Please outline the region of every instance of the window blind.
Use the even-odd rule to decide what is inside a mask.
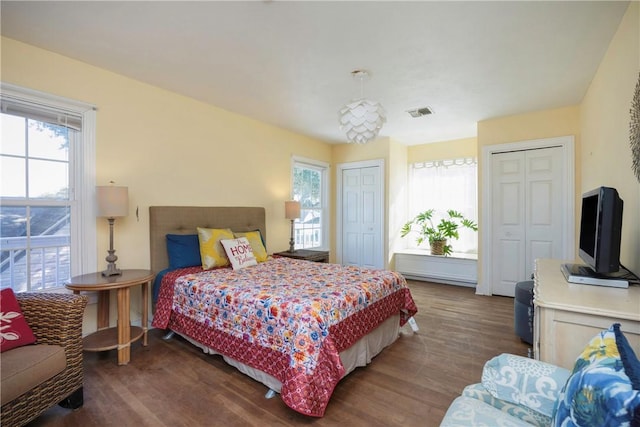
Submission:
[[[53,108],[47,105],[40,104],[33,102],[23,100],[19,100],[3,94],[0,101],[0,109],[2,113],[24,117],[31,119],[69,128],[80,131],[82,127],[82,117],[80,114],[58,108]]]

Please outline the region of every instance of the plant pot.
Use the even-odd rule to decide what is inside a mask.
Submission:
[[[444,247],[446,244],[446,240],[435,240],[430,242],[431,254],[434,255],[444,255]]]

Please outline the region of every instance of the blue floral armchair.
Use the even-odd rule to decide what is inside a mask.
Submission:
[[[459,397],[454,400],[441,423],[441,427],[463,426],[467,427],[476,426],[560,426],[564,427],[593,426],[640,426],[640,364],[633,350],[620,330],[619,324],[615,324],[592,339],[576,361],[573,371],[524,357],[507,354],[496,356],[485,364],[480,383],[467,386]]]

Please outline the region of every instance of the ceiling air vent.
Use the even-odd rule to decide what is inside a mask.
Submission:
[[[414,118],[416,118],[424,116],[433,114],[433,110],[429,107],[423,107],[421,108],[414,109],[406,111]]]

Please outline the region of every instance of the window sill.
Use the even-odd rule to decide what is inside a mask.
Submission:
[[[439,255],[431,255],[430,250],[428,249],[403,249],[395,251],[396,254],[404,254],[424,256],[444,258],[455,259],[462,259],[477,260],[477,254],[469,253],[454,252],[453,254],[446,257]]]

